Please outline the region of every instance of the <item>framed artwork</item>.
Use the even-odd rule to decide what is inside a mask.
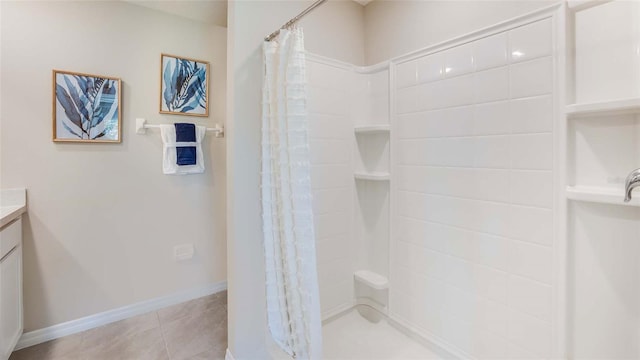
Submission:
[[[117,78],[56,70],[53,70],[53,142],[121,142],[121,80]]]
[[[161,54],[160,95],[160,113],[167,114],[171,114],[208,117],[209,105],[208,101],[209,95],[209,62],[170,55],[166,54]]]

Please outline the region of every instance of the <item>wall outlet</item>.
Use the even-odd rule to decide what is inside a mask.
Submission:
[[[193,258],[194,254],[194,245],[192,244],[181,244],[183,245],[178,245],[174,247],[174,260],[178,262],[179,261],[183,261],[188,260]]]

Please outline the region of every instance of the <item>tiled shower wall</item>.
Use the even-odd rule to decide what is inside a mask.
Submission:
[[[397,184],[396,238],[392,238],[393,250],[390,297],[391,315],[425,333],[477,358],[500,358],[547,357],[551,355],[553,208],[553,48],[551,19],[546,19],[398,65],[396,69],[396,146],[394,177]]]
[[[320,291],[321,309],[324,317],[353,304],[353,253],[354,241],[352,225],[353,221],[353,168],[352,161],[353,137],[352,94],[356,75],[350,71],[318,62],[310,58],[307,62],[309,125],[309,129],[312,170],[312,184],[316,233],[317,263]]]

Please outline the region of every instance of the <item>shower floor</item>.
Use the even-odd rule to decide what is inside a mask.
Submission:
[[[423,345],[407,336],[392,326],[384,319],[377,323],[373,323],[364,318],[354,309],[346,314],[323,325],[323,356],[326,359],[440,359],[440,357]]]

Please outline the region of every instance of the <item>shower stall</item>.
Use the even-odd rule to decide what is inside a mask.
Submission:
[[[502,358],[530,353],[541,357],[551,356],[554,216],[554,79],[555,49],[552,12],[546,12],[498,26],[488,30],[369,67],[356,67],[313,55],[308,57],[309,116],[317,236],[318,264],[322,315],[331,331],[325,331],[325,357],[336,358],[350,346],[362,346],[360,358],[382,355],[367,351],[376,344],[365,341],[359,344],[341,331],[336,339],[334,322],[341,322],[340,316],[356,317],[347,312],[353,308],[368,321],[389,322],[395,330],[422,338],[459,357]],[[522,350],[520,354],[506,352],[508,348]]]
[[[624,203],[624,177],[639,166],[640,60],[640,3],[636,1],[571,1],[556,4],[369,66],[358,66],[320,54],[307,53],[308,121],[317,268],[323,329],[323,355],[327,359],[417,358],[538,359],[547,358],[640,358],[640,256],[638,200]]]

